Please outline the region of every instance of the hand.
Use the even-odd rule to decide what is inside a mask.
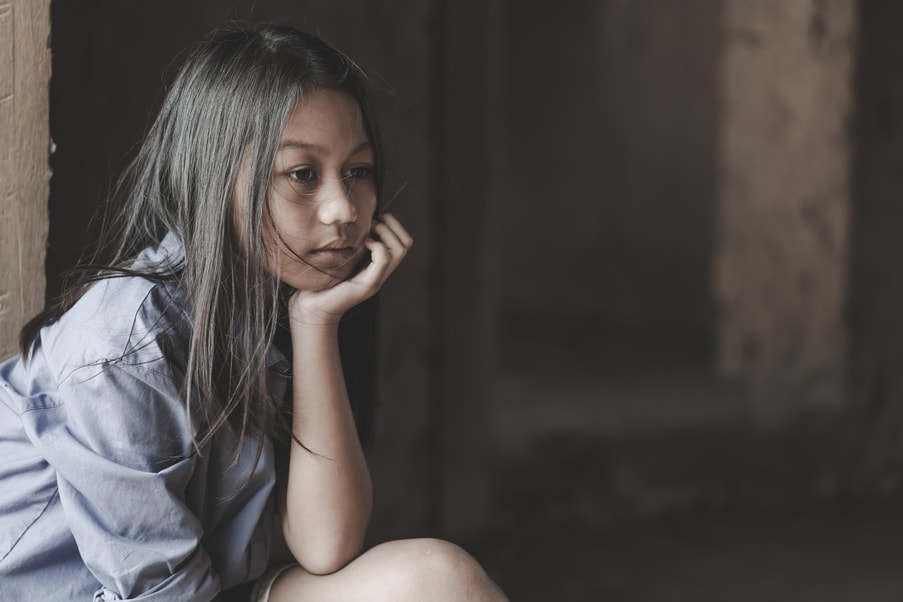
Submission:
[[[299,327],[337,325],[346,311],[374,295],[406,256],[413,243],[413,238],[393,215],[385,213],[378,219],[374,219],[370,235],[363,244],[370,253],[370,261],[352,277],[320,291],[309,291],[295,290],[289,301],[289,314],[292,327]]]

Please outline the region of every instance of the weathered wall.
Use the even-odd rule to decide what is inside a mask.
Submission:
[[[804,504],[854,494],[903,492],[903,311],[903,279],[897,262],[903,251],[903,127],[902,7],[897,3],[844,0],[722,0],[687,3],[644,2],[568,2],[576,12],[556,11],[538,1],[512,4],[509,66],[510,181],[505,216],[508,240],[540,242],[507,247],[504,300],[581,313],[591,306],[610,312],[605,296],[622,296],[623,280],[603,278],[607,252],[646,287],[633,315],[652,316],[653,303],[682,305],[706,291],[712,298],[700,306],[718,335],[721,372],[700,370],[682,349],[666,358],[627,355],[620,363],[588,346],[567,354],[513,346],[499,429],[507,440],[531,448],[510,464],[517,475],[504,518],[516,523],[519,509],[549,518],[572,503],[587,521],[696,506]],[[575,183],[580,173],[601,191],[624,181],[622,208],[605,196],[579,195],[592,187]],[[675,242],[687,236],[683,247],[712,268],[713,280],[704,288],[697,263],[680,260]],[[615,220],[609,241],[598,240],[582,266],[574,249]],[[597,342],[582,315],[575,329],[559,318],[552,327]],[[707,177],[712,206],[688,205],[688,193],[704,191]],[[662,336],[652,320],[650,331],[628,333],[626,346],[643,343],[639,335]],[[562,247],[560,269],[537,269]],[[657,237],[648,247],[650,270],[632,252]],[[594,89],[596,72],[611,79],[605,91]],[[537,474],[553,474],[540,497]],[[602,55],[587,53],[591,39],[606,48]],[[605,206],[586,205],[586,199],[604,199]],[[545,191],[548,203],[539,204],[537,190]],[[524,330],[544,326],[524,319]],[[699,73],[682,73],[692,61]],[[629,324],[630,311],[614,315]],[[713,135],[707,147],[699,132]],[[667,223],[657,223],[659,208]]]
[[[747,382],[757,412],[765,415],[817,405],[841,405],[846,398],[847,339],[844,321],[849,244],[850,164],[848,125],[852,107],[852,69],[854,57],[855,7],[854,0],[770,0],[766,1],[728,0],[725,5],[725,45],[721,61],[723,116],[721,126],[715,287],[719,314],[719,364],[722,374]]]
[[[572,0],[564,3],[549,1],[509,2],[506,77],[507,160],[500,251],[502,310],[527,317],[520,329],[537,328],[537,320],[574,321],[583,329],[599,326],[705,338],[713,333],[713,306],[710,286],[718,112],[718,59],[720,48],[720,1],[707,0],[623,2],[612,0]]]
[[[47,238],[47,205],[49,173],[48,160],[50,145],[48,114],[48,84],[50,76],[50,0],[13,0],[0,3],[0,360],[16,352],[18,332],[24,322],[42,308],[45,287],[44,261]]]

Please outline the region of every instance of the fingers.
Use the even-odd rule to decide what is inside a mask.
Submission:
[[[351,280],[375,290],[381,287],[386,280],[402,261],[413,244],[413,238],[396,218],[390,214],[383,214],[380,219],[374,219],[370,237],[365,240],[365,244],[371,255],[369,264]]]
[[[376,220],[374,224],[374,228],[382,239],[384,230],[389,238],[383,238],[383,242],[390,246],[390,250],[395,251],[399,246],[405,252],[411,248],[413,244],[413,238],[399,221],[392,214],[386,213],[381,215],[381,220]]]
[[[305,317],[296,317],[314,315],[318,317],[314,322],[318,325],[325,322],[321,316],[341,316],[344,312],[375,294],[402,261],[413,244],[413,238],[396,218],[390,214],[384,214],[378,219],[373,221],[370,235],[363,243],[370,252],[370,261],[357,273],[348,279],[330,286],[320,291],[297,291],[292,297],[293,301],[289,312],[295,316],[293,323],[303,324],[312,321]]]
[[[360,282],[377,289],[379,288],[391,272],[392,266],[392,256],[385,244],[372,238],[367,238],[364,243],[366,247],[370,252],[370,263],[350,281],[353,282]]]
[[[387,276],[400,264],[413,244],[413,238],[404,227],[393,215],[386,213],[378,220],[374,220],[373,232],[378,239],[377,245],[381,245],[387,253],[388,267]]]

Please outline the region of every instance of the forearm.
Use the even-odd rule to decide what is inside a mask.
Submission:
[[[338,569],[356,556],[361,550],[372,506],[372,490],[369,473],[357,434],[345,386],[339,353],[336,325],[302,327],[293,324],[292,337],[294,364],[293,434],[304,447],[296,441],[292,446],[286,486],[285,508],[282,519],[283,530],[288,546],[297,561],[310,572],[327,573]]]

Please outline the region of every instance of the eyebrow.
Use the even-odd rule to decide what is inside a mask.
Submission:
[[[295,140],[286,140],[281,143],[278,150],[281,151],[287,149],[296,149],[307,150],[315,152],[322,152],[326,149],[322,146]],[[353,148],[349,154],[353,155],[366,150],[374,148],[372,144],[368,139]]]

